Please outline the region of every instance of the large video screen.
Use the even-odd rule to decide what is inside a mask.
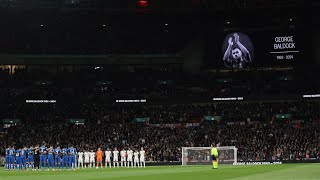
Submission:
[[[225,68],[242,69],[256,67],[291,66],[304,62],[300,60],[303,53],[302,45],[304,44],[299,33],[292,30],[285,31],[281,30],[258,30],[254,31],[238,30],[235,31],[231,30],[212,35],[208,38],[206,60],[210,66],[218,68]]]

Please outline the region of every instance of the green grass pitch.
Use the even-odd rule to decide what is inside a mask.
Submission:
[[[320,164],[283,164],[281,165],[261,165],[241,166],[221,165],[218,170],[211,169],[211,166],[186,166],[188,167],[176,166],[146,167],[145,169],[120,168],[110,169],[88,169],[73,171],[55,171],[57,172],[47,171],[36,172],[30,171],[5,171],[3,168],[0,172],[0,180],[101,180],[105,179],[128,180],[223,180],[227,179],[238,180],[260,180],[264,179],[277,180],[305,180],[320,179]]]

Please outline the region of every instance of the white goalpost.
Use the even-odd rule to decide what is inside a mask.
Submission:
[[[183,147],[182,150],[182,166],[189,165],[210,165],[212,164],[211,159],[211,147]],[[219,159],[219,163],[222,164],[230,164],[237,163],[237,148],[234,146],[224,146],[222,147],[217,147],[219,155],[218,157]]]

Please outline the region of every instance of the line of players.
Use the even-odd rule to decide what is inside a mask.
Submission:
[[[77,151],[72,145],[67,148],[67,147],[60,149],[60,147],[53,148],[51,145],[48,149],[44,143],[41,147],[38,146],[29,148],[25,147],[17,149],[13,146],[6,148],[6,159],[5,170],[18,170],[25,169],[29,170],[31,169],[35,171],[37,168],[40,172],[43,169],[50,168],[54,171],[59,168],[60,170],[65,168],[68,170],[72,169],[75,170],[76,168],[76,157]],[[39,159],[37,158],[39,155]]]
[[[99,147],[98,152],[94,153],[93,151],[89,152],[88,151],[82,152],[78,152],[78,168],[94,167],[95,164],[97,169],[100,167],[103,168],[103,162],[102,164],[103,156],[105,157],[105,167],[116,167],[125,167],[129,168],[131,165],[132,169],[134,167],[144,167],[145,169],[145,152],[143,148],[139,151],[137,149],[134,151],[130,148],[127,149],[129,150],[123,149],[119,152],[117,148],[115,148],[112,152],[109,148],[103,153]],[[120,155],[120,162],[119,159],[119,153]],[[95,163],[95,159],[97,160],[96,163]]]
[[[52,168],[53,172],[58,169],[61,170],[65,168],[68,170],[72,169],[76,171],[76,162],[78,162],[78,168],[89,167],[94,167],[95,163],[95,159],[97,160],[96,167],[97,169],[99,165],[102,169],[102,159],[103,153],[99,147],[98,151],[96,153],[92,151],[78,152],[73,146],[65,147],[61,149],[59,146],[54,149],[51,145],[48,149],[44,143],[41,147],[38,146],[29,148],[25,147],[17,149],[13,146],[6,148],[6,161],[5,170],[32,169],[34,171],[38,169],[41,171],[43,167],[44,169],[48,169]],[[135,150],[134,153],[129,147],[128,150],[122,149],[120,152],[120,157],[121,167],[141,167],[145,167],[145,151],[141,147],[141,151]],[[105,156],[105,166],[112,167],[111,163],[113,163],[113,167],[119,167],[119,152],[116,147],[113,152],[109,149],[107,149],[104,154]],[[39,154],[40,157],[38,161],[35,157]],[[39,161],[39,165],[37,162]]]

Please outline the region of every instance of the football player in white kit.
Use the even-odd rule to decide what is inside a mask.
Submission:
[[[109,166],[107,165],[109,164],[110,169],[111,167],[111,155],[112,153],[110,149],[108,147],[107,150],[105,152],[105,167]]]
[[[78,151],[78,169],[80,168],[80,164],[83,170],[83,159],[84,153],[80,151],[79,153]]]
[[[89,159],[90,153],[87,151],[85,151],[84,154],[84,158],[85,168],[87,168],[89,166],[90,158]]]
[[[117,163],[117,167],[119,168],[119,164],[118,160],[119,152],[116,147],[113,152],[113,165],[115,169],[115,163]]]
[[[145,152],[143,148],[144,147],[141,147],[140,154],[140,167],[144,167],[145,169]]]
[[[133,151],[129,148],[128,147],[127,155],[128,155],[127,159],[128,163],[128,169],[130,166],[130,164],[133,169]]]
[[[90,158],[89,165],[90,163],[90,168],[93,167],[95,167],[95,151],[94,153],[92,149],[90,153]]]
[[[125,149],[122,149],[120,153],[121,159],[121,167],[126,167],[126,159],[127,153]]]
[[[139,153],[137,149],[136,149],[134,153],[134,167],[138,167],[139,169]]]

